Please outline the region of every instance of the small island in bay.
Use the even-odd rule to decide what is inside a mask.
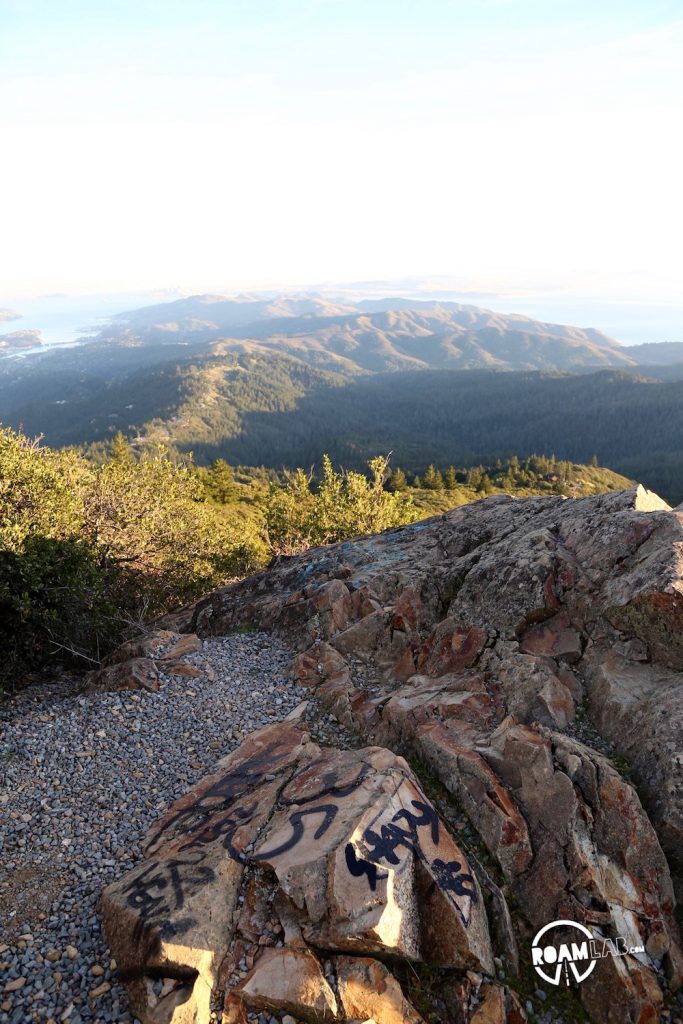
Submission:
[[[19,350],[31,348],[42,345],[42,338],[41,331],[36,329],[19,330],[4,334],[0,334],[0,354],[10,354]]]

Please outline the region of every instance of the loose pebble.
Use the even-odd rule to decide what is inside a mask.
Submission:
[[[103,938],[96,904],[104,887],[131,868],[142,856],[142,839],[156,819],[252,731],[285,718],[302,700],[301,688],[285,676],[293,655],[267,634],[251,633],[209,639],[185,660],[201,669],[189,690],[183,677],[162,673],[159,692],[120,692],[77,695],[78,680],[67,679],[28,688],[0,706],[0,763],[2,767],[0,831],[0,949],[9,966],[0,976],[0,1024],[34,1021],[73,1022],[134,1022],[125,989],[115,975],[115,964]],[[328,732],[331,722],[323,722],[320,738]]]

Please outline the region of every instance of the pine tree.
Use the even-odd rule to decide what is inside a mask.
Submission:
[[[457,488],[457,477],[455,468],[452,465],[448,467],[444,476],[444,484],[447,490],[452,491]]]
[[[112,439],[110,457],[111,461],[124,464],[131,463],[133,459],[132,451],[126,438],[122,432],[118,431]]]
[[[388,490],[393,492],[404,491],[408,489],[408,482],[404,471],[398,467],[395,468],[392,473],[387,486]]]
[[[416,474],[413,479],[412,487],[417,489],[421,489],[423,485],[420,476]]]
[[[228,504],[237,496],[238,488],[234,479],[233,470],[224,459],[218,458],[210,467],[207,474],[207,490],[211,498],[219,504]]]
[[[425,473],[423,479],[423,486],[428,489],[435,490],[442,490],[444,485],[442,475],[440,471],[436,469],[434,465],[430,464]]]
[[[467,485],[478,491],[481,483],[483,472],[483,467],[477,466],[469,469],[467,475]]]

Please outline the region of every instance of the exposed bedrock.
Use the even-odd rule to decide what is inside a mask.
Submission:
[[[226,993],[224,1020],[241,1022],[254,1007],[277,1007],[299,1019],[420,1020],[401,986],[401,961],[442,971],[444,1021],[522,1021],[525,1015],[513,985],[500,985],[493,956],[513,974],[528,970],[534,933],[554,920],[574,921],[621,955],[603,957],[575,991],[593,1022],[656,1022],[683,973],[671,872],[682,844],[681,781],[683,698],[683,515],[641,489],[583,499],[494,497],[405,528],[279,560],[267,571],[220,591],[168,619],[168,628],[201,636],[253,625],[275,631],[300,649],[292,669],[303,688],[359,736],[364,748],[353,752],[318,749],[295,722],[252,737],[203,786],[176,805],[150,838],[146,861],[104,895],[106,930],[145,1021],[205,1021],[211,991]],[[440,815],[448,800],[468,819],[475,838],[461,834]],[[375,987],[386,994],[379,1003],[362,994]],[[165,978],[162,998],[153,991],[153,978]]]
[[[145,861],[105,891],[102,906],[107,937],[139,1016],[145,1021],[208,1021],[213,991],[225,993],[224,1019],[241,1022],[249,1009],[270,1007],[310,1020],[367,1019],[410,1022],[421,1020],[383,960],[430,964],[469,975],[479,986],[495,972],[484,897],[467,857],[442,822],[405,760],[380,746],[347,751],[318,748],[295,720],[256,732],[208,778],[175,805],[148,836]],[[332,959],[332,982],[323,972],[323,963]]]
[[[325,677],[327,682],[352,662],[363,662],[365,690],[371,677],[379,688],[377,708],[403,683],[411,689],[428,679],[457,675],[449,689],[465,692],[465,682],[472,680],[472,696],[459,698],[465,708],[486,703],[498,722],[509,712],[521,721],[565,729],[583,709],[600,732],[626,758],[667,853],[673,859],[683,846],[682,796],[683,710],[683,511],[671,509],[655,495],[641,488],[571,501],[560,497],[515,499],[499,495],[404,528],[283,559],[263,573],[215,593],[184,612],[187,627],[202,633],[220,633],[252,621],[282,634],[304,651],[321,640],[329,643],[342,659]],[[317,665],[315,648],[307,660]]]

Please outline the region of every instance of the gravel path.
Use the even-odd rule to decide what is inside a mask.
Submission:
[[[254,633],[204,640],[203,650],[185,660],[210,664],[215,678],[163,677],[159,693],[129,691],[75,697],[70,682],[28,690],[0,708],[0,1024],[59,1021],[133,1022],[124,988],[116,981],[95,906],[104,886],[131,867],[141,854],[140,840],[163,809],[212,769],[216,761],[238,746],[244,734],[285,717],[306,695],[284,676],[292,655],[266,634]]]

